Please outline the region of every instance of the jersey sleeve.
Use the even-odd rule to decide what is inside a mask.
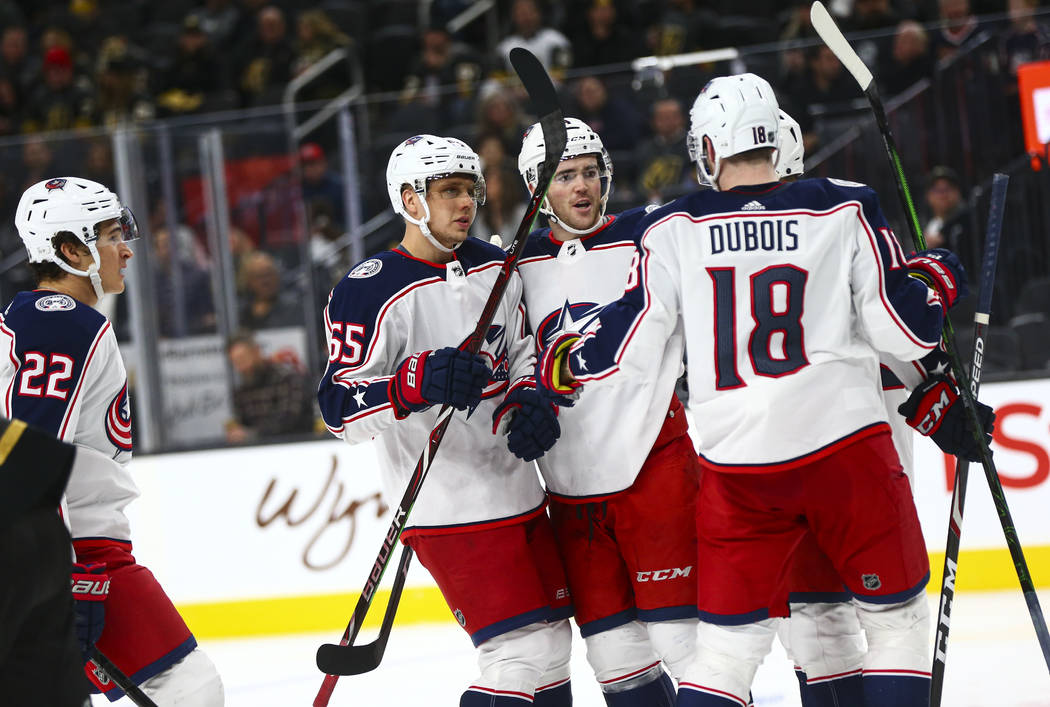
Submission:
[[[403,344],[396,321],[397,314],[389,300],[376,304],[375,297],[365,297],[355,291],[356,281],[344,279],[332,292],[324,312],[329,358],[327,367],[318,387],[318,401],[323,420],[331,433],[351,443],[368,440],[392,425],[397,420],[389,386],[395,369],[403,355]]]
[[[674,258],[669,239],[660,231],[671,227],[657,224],[645,232],[632,259],[625,290],[621,298],[602,308],[594,319],[582,323],[580,340],[569,350],[569,367],[574,377],[582,383],[604,379],[622,368],[627,371],[645,375],[651,370],[651,363],[660,357],[663,345],[675,330],[679,316],[678,288],[676,284],[678,269],[673,266]]]
[[[852,296],[860,324],[870,343],[878,350],[904,361],[914,360],[930,352],[938,344],[944,313],[940,298],[923,283],[909,276],[904,253],[883,214],[874,191],[864,186],[859,197],[861,205],[854,231],[855,238],[851,271]]]

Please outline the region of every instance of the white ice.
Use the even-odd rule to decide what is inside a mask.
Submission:
[[[1044,663],[1022,595],[1017,591],[960,594],[956,599],[951,628],[943,705],[954,707],[1050,707],[1050,673]],[[372,673],[341,678],[329,705],[407,706],[436,705],[455,707],[462,691],[476,674],[474,651],[465,633],[453,622],[438,625],[395,627],[381,666]],[[309,707],[323,678],[313,663],[317,644],[338,640],[338,630],[328,634],[311,634],[259,639],[201,641],[202,646],[217,664],[225,682],[228,707]],[[758,707],[797,707],[799,703],[796,681],[782,650],[777,643],[756,676],[753,692]],[[582,640],[577,635],[573,650],[573,690],[575,707],[602,707],[604,703],[585,659]],[[1043,607],[1050,605],[1050,590],[1039,592]],[[930,597],[931,615],[937,614],[936,597]],[[131,703],[125,698],[114,707],[128,707]],[[96,697],[95,707],[108,702]],[[372,639],[366,634],[359,643]]]

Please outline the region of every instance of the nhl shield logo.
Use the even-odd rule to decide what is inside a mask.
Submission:
[[[878,575],[873,573],[874,574],[862,574],[862,582],[864,587],[869,590],[876,590],[882,587],[881,580]]]
[[[460,627],[465,627],[466,622],[465,617],[462,612],[458,608],[453,612],[457,622],[462,626]]]
[[[349,278],[361,279],[371,277],[379,272],[382,268],[382,261],[373,258],[365,261],[353,268],[349,274]]]

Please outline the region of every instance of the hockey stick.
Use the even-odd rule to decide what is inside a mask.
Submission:
[[[1006,499],[1002,484],[983,433],[970,384],[954,346],[954,333],[950,320],[945,316],[942,339],[952,372],[959,384],[960,394],[972,433],[978,445],[978,451],[992,497],[1046,664],[1050,671],[1050,635]],[[851,74],[867,97],[873,112],[893,169],[897,190],[906,212],[908,225],[917,250],[924,250],[926,245],[905,177],[902,164],[871,72],[864,64],[845,38],[824,6],[818,1],[811,6],[811,23],[824,42]]]
[[[121,688],[130,700],[139,707],[158,707],[142,690],[102,653],[98,649],[93,647],[91,653],[91,659],[117,686]]]
[[[475,353],[480,349],[513,270],[523,248],[565,147],[566,137],[563,115],[558,105],[556,92],[542,64],[527,50],[517,48],[510,51],[511,62],[530,97],[544,133],[545,158],[539,172],[536,189],[511,244],[476,328],[462,348]],[[389,562],[393,548],[400,535],[450,421],[454,409],[443,405],[435,426],[410,478],[405,494],[397,508],[377,558],[339,645],[326,644],[319,647],[316,658],[317,667],[327,674],[313,703],[315,707],[327,706],[339,675],[355,673],[352,661],[353,651],[346,650],[358,633],[379,583]]]
[[[948,639],[961,539],[961,532],[969,464],[967,460],[957,458],[941,586],[937,628],[934,643],[930,695],[930,707],[939,707],[941,703]],[[974,317],[974,347],[970,375],[970,387],[975,399],[978,395],[985,347],[985,331],[989,322],[998,252],[1009,176],[996,173],[993,179],[992,190],[978,302]]]

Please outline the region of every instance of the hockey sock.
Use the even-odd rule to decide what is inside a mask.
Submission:
[[[871,674],[865,673],[862,679],[864,702],[868,707],[928,707],[931,678],[927,676],[920,676],[893,674]]]
[[[807,683],[805,673],[796,671],[800,681],[800,694],[803,707],[839,707],[843,705],[857,705],[864,704],[864,690],[862,677],[859,671],[842,677]]]
[[[658,677],[646,683],[626,690],[614,692],[603,692],[603,696],[608,707],[672,707],[675,703],[675,687],[670,677],[661,670]]]
[[[533,703],[535,707],[571,707],[572,701],[571,683],[567,680],[562,683],[552,687],[542,688],[538,689],[535,693]]]
[[[482,691],[476,688],[466,690],[461,697],[459,707],[527,707],[532,701],[525,695],[521,693],[503,693],[487,690]]]
[[[680,682],[675,707],[747,707],[750,703],[750,699],[746,702],[724,691],[709,689],[688,683]]]

